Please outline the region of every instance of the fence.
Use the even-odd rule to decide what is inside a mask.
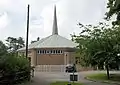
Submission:
[[[37,67],[36,65],[35,71],[44,72],[65,72],[65,65],[38,65]]]
[[[39,65],[35,67],[35,71],[42,72],[65,72],[65,69],[66,65]],[[83,67],[79,65],[76,65],[76,67],[78,72],[81,71],[86,71],[93,70],[93,68],[89,67]]]
[[[76,65],[77,70],[78,72],[83,71],[88,71],[95,70],[91,67],[83,67],[79,65]]]
[[[30,78],[30,72],[22,71],[20,72],[18,72],[10,74],[1,75],[0,78],[0,85],[12,85],[23,82],[23,81],[31,79]]]

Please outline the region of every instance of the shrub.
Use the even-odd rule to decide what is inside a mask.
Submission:
[[[30,77],[30,68],[29,64],[30,66],[28,59],[27,59],[23,56],[15,56],[8,54],[10,55],[6,55],[0,56],[0,75],[4,77],[6,80],[7,81],[13,81],[14,83],[18,82],[16,83],[23,81],[24,79],[24,81],[29,79]]]

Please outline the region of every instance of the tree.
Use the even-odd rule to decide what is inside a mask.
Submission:
[[[31,41],[31,44],[36,42],[38,41]]]
[[[14,53],[15,52],[19,49],[25,46],[24,41],[22,37],[16,38],[12,37],[8,37],[6,41],[7,41],[7,43],[9,51]]]
[[[120,60],[117,55],[120,51],[120,30],[118,26],[113,27],[111,28],[105,23],[98,23],[100,24],[96,26],[88,25],[85,26],[80,23],[79,24],[80,28],[84,29],[80,32],[80,35],[76,36],[77,35],[72,35],[73,40],[77,43],[79,44],[78,49],[79,49],[78,52],[84,57],[82,57],[85,63],[86,61],[87,65],[89,65],[93,66],[98,65],[98,66],[102,64],[103,66],[105,62],[105,64],[107,71],[108,80],[110,78],[109,75],[109,67],[110,67],[109,65],[114,62],[117,62],[117,60]]]
[[[30,79],[30,69],[31,69],[29,65],[30,65],[28,59],[27,60],[25,56],[17,56],[13,55],[15,56],[8,54],[6,55],[0,55],[0,69],[1,81],[7,81],[6,82],[6,84],[5,85],[9,85],[11,82],[12,81],[13,82],[11,85],[15,85],[13,83],[18,84],[19,83],[21,83]],[[0,82],[0,85],[4,85],[2,82]]]
[[[18,49],[24,47],[25,45],[25,43],[22,37],[19,37],[17,40],[18,45]]]
[[[31,41],[31,44],[36,42],[40,40],[40,37],[37,37],[37,40]]]
[[[4,55],[7,54],[7,48],[3,42],[1,40],[0,43],[0,55]]]
[[[107,7],[109,10],[106,14],[108,16],[105,18],[109,20],[112,16],[116,15],[116,21],[113,22],[113,25],[117,25],[120,24],[120,0],[108,0]]]

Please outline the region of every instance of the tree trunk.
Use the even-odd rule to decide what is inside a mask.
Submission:
[[[117,70],[119,70],[119,61],[117,61]]]
[[[107,78],[110,79],[109,69],[109,65],[106,65],[107,73]]]

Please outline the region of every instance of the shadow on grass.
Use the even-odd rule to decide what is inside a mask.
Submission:
[[[115,81],[119,81],[120,83],[120,74],[110,74],[110,80]]]

